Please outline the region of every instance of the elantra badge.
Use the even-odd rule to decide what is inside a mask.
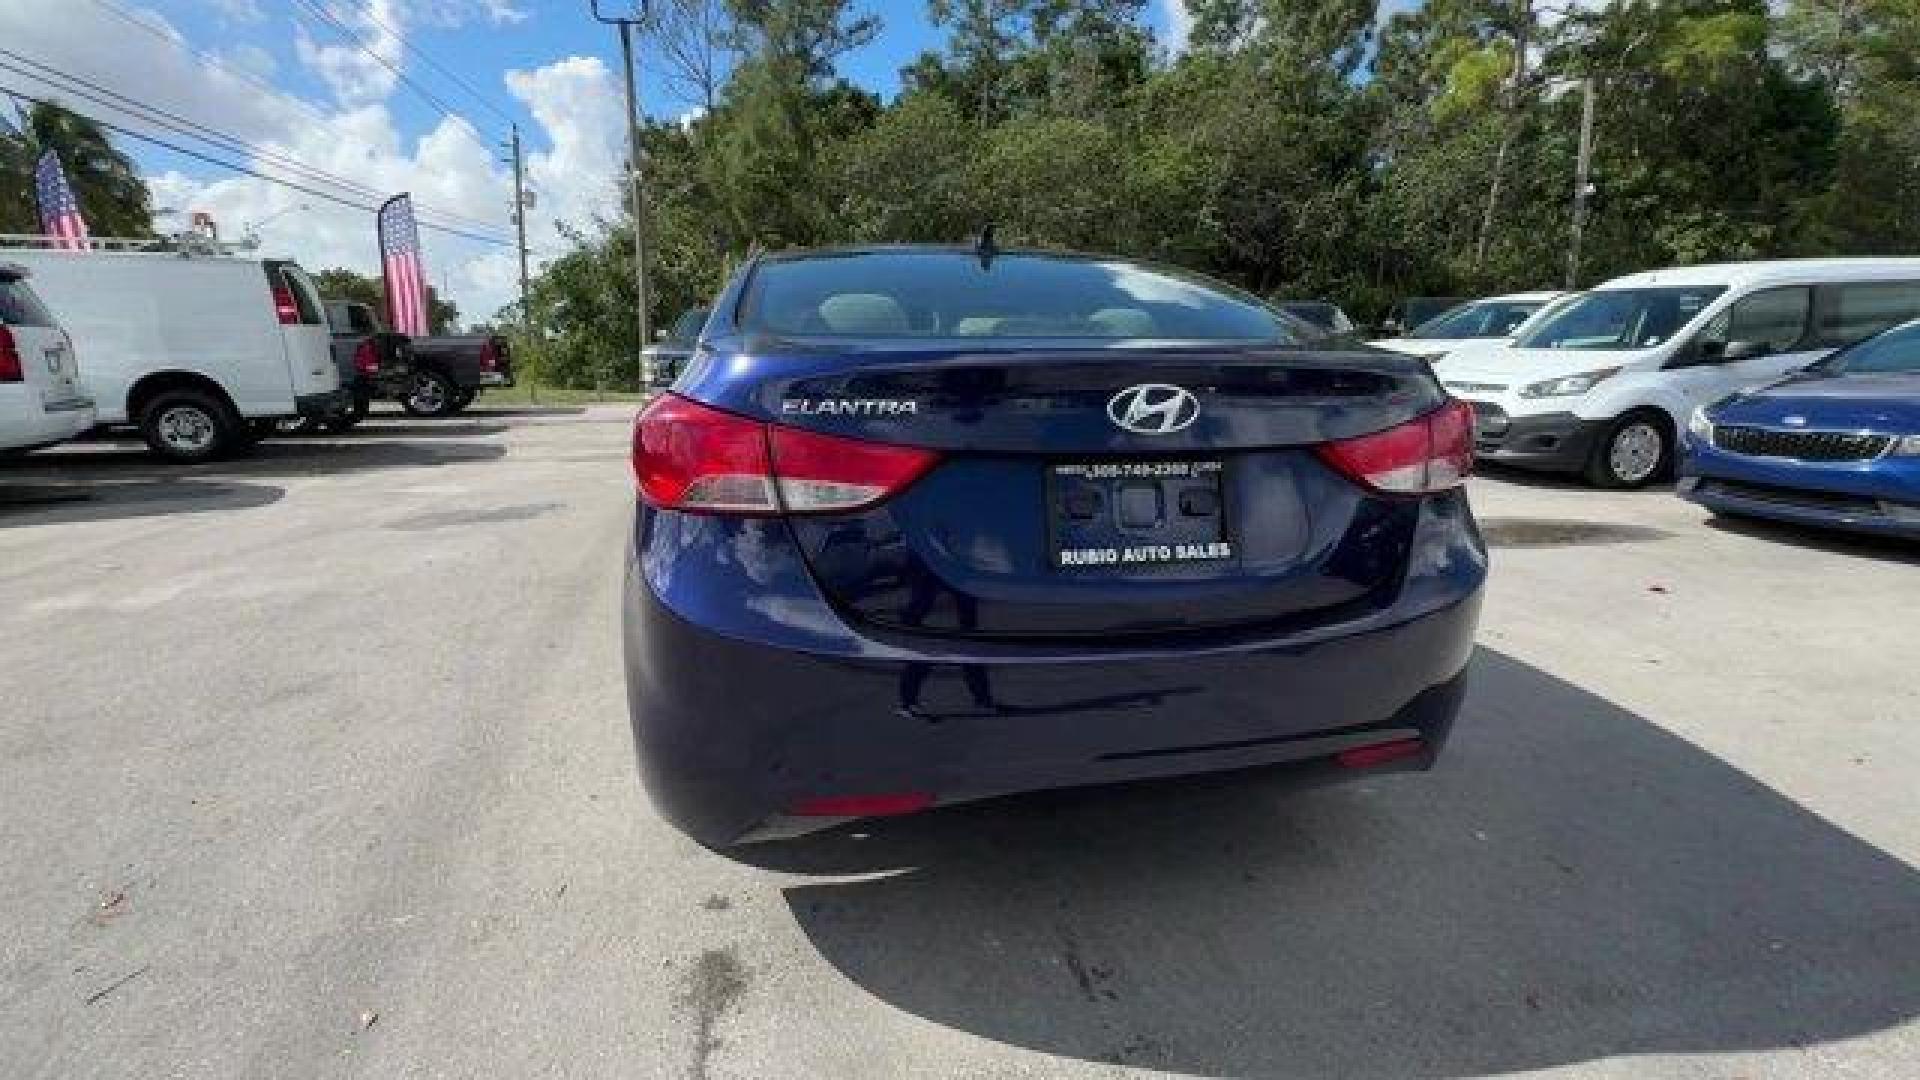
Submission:
[[[1108,414],[1113,423],[1128,431],[1144,434],[1171,434],[1189,427],[1197,418],[1199,411],[1198,401],[1193,394],[1183,388],[1169,384],[1148,383],[1128,387],[1115,394],[1108,403]]]

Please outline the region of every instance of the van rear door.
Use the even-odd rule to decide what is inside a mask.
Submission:
[[[333,393],[341,387],[340,376],[332,358],[331,333],[317,288],[297,264],[289,261],[269,261],[264,264],[272,294],[276,317],[280,325],[293,392],[296,398]]]

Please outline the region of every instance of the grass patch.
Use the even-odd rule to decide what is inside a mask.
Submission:
[[[518,385],[510,388],[488,388],[479,399],[475,407],[482,409],[490,406],[569,405],[584,405],[600,403],[636,403],[647,399],[651,395],[628,390],[610,390],[599,392],[589,389],[576,389],[533,384],[522,379]]]

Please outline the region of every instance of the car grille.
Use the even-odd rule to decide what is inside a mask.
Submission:
[[[1817,462],[1837,462],[1865,460],[1877,457],[1886,451],[1891,439],[1884,435],[1826,431],[1789,431],[1738,425],[1719,425],[1714,428],[1713,443],[1718,449],[1748,456],[1775,457]]]

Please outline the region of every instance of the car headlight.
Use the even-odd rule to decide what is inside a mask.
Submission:
[[[1582,395],[1602,381],[1617,373],[1621,369],[1617,367],[1570,375],[1525,385],[1518,391],[1522,398],[1540,398]]]
[[[1920,456],[1920,435],[1907,435],[1897,440],[1892,448],[1891,453],[1904,456]]]
[[[1705,407],[1696,407],[1691,413],[1688,423],[1688,430],[1691,435],[1702,443],[1711,444],[1713,435],[1714,424],[1707,414]]]

